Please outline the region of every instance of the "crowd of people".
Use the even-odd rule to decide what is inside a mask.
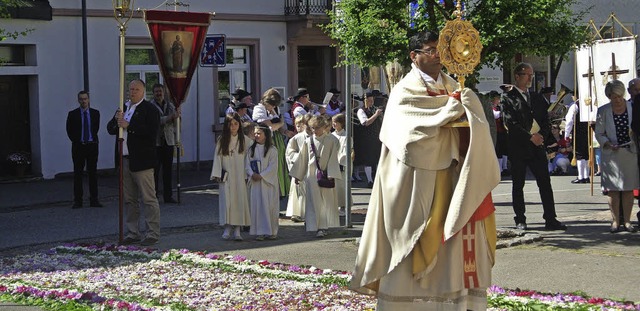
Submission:
[[[503,176],[511,174],[513,182],[513,197],[516,226],[520,229],[527,229],[523,202],[520,190],[524,182],[522,163],[523,159],[534,176],[539,187],[545,213],[543,217],[552,221],[551,226],[547,220],[547,229],[566,229],[555,218],[553,196],[549,176],[568,174],[571,167],[575,167],[578,176],[570,182],[576,184],[591,183],[591,176],[601,176],[602,194],[607,196],[612,218],[610,233],[623,231],[636,232],[638,228],[632,224],[632,211],[634,196],[638,198],[640,178],[638,171],[640,160],[638,156],[638,137],[636,133],[640,133],[640,123],[633,114],[640,118],[640,108],[636,102],[640,102],[640,78],[630,80],[626,90],[623,82],[616,80],[609,81],[605,87],[605,94],[610,101],[599,107],[594,121],[582,121],[580,111],[580,99],[574,97],[561,116],[550,110],[552,90],[547,87],[536,93],[529,94],[531,66],[523,62],[516,67],[515,85],[503,85],[504,94],[492,91],[487,94],[493,106],[498,138],[495,150]],[[589,160],[593,157],[594,164],[591,170]],[[593,131],[593,138],[589,139],[589,130]],[[526,137],[531,141],[524,144]],[[640,225],[640,211],[637,216]]]
[[[347,203],[344,188],[341,183],[352,174],[346,173],[347,161],[352,161],[357,152],[347,151],[345,106],[338,98],[340,91],[334,88],[329,90],[331,97],[326,104],[317,104],[311,101],[309,92],[303,88],[297,90],[296,94],[288,99],[289,111],[279,111],[283,98],[276,89],[271,88],[264,93],[257,105],[250,104],[252,94],[244,90],[236,90],[235,105],[227,111],[222,132],[217,140],[211,178],[221,185],[219,198],[220,214],[219,222],[225,229],[221,238],[240,241],[244,239],[241,232],[243,227],[249,227],[249,234],[260,240],[277,239],[280,199],[287,199],[286,216],[296,222],[304,222],[306,231],[314,232],[317,237],[326,237],[329,228],[340,226],[339,217]],[[359,144],[367,144],[378,141],[377,150],[370,149],[365,159],[379,153],[380,144],[377,134],[373,131]],[[378,134],[382,111],[364,118],[359,126],[366,127],[373,124],[378,118]],[[371,92],[364,95],[372,99],[358,110],[365,114],[364,110],[369,111],[375,95]],[[365,170],[372,183],[373,177],[370,168]],[[248,121],[242,117],[249,114],[251,119]],[[253,108],[250,113],[245,112],[248,106]]]

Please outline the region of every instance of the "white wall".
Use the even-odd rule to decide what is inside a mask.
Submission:
[[[17,40],[5,40],[2,44],[36,44],[37,65],[33,67],[11,68],[0,67],[0,75],[31,74],[37,76],[30,90],[32,122],[32,144],[34,153],[40,150],[41,164],[34,163],[33,168],[41,167],[43,178],[53,178],[56,174],[72,171],[71,144],[66,135],[65,124],[68,111],[77,108],[76,92],[83,89],[82,31],[81,18],[77,16],[54,16],[52,21],[10,20],[1,27],[8,30],[35,29],[32,33]],[[119,32],[113,17],[89,17],[88,24],[89,77],[92,107],[101,111],[101,121],[99,135],[100,145],[99,170],[114,167],[113,159],[115,138],[106,132],[106,124],[111,118],[118,105]],[[286,22],[234,21],[215,20],[215,16],[207,33],[212,34],[224,33],[228,38],[242,38],[259,39],[260,80],[263,91],[272,86],[287,86],[287,51],[279,51],[277,46],[286,45]],[[206,162],[212,159],[214,138],[211,128],[213,121],[213,69],[209,67],[198,67],[191,84],[188,95],[182,106],[182,140],[185,148],[182,162],[196,161],[198,148],[197,136],[199,132],[199,159]],[[237,0],[233,1],[192,1],[189,11],[194,12],[212,11],[239,14],[263,14],[284,15],[283,1],[262,1],[258,7],[253,0]],[[149,36],[146,24],[140,17],[129,21],[127,32],[128,38]],[[80,9],[81,0],[51,0],[53,8]],[[111,1],[87,1],[88,9],[98,9],[111,10]],[[134,6],[151,9],[163,1],[139,0]],[[200,120],[199,126],[195,126],[198,115]]]

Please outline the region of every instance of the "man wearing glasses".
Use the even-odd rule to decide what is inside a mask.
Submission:
[[[544,138],[549,136],[550,126],[545,101],[540,94],[528,92],[534,77],[532,65],[526,63],[520,63],[515,68],[515,85],[502,95],[503,116],[504,124],[508,131],[509,158],[511,162],[513,207],[515,216],[516,229],[527,230],[523,189],[526,175],[526,170],[528,166],[536,180],[540,193],[543,209],[543,215],[546,230],[566,230],[567,227],[556,219],[554,198],[548,170],[548,161],[544,144]]]
[[[379,137],[382,144],[378,169],[374,182],[351,285],[354,290],[368,294],[376,294],[378,298],[377,310],[486,310],[486,289],[491,283],[491,272],[495,250],[490,241],[495,237],[494,207],[489,192],[500,182],[500,173],[483,107],[475,93],[467,88],[460,90],[457,82],[443,72],[437,47],[438,33],[424,32],[410,38],[408,55],[412,62],[412,70],[391,90]],[[470,125],[465,129],[454,126],[465,114]],[[470,131],[474,140],[465,140],[460,133]]]

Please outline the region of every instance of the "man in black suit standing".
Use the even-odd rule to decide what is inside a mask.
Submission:
[[[90,103],[89,93],[86,91],[80,91],[77,96],[79,107],[69,112],[66,121],[66,128],[67,134],[72,143],[72,157],[74,168],[74,202],[72,206],[74,209],[83,207],[83,173],[86,166],[89,179],[90,207],[100,207],[104,206],[98,201],[98,191],[96,171],[99,151],[98,144],[98,133],[100,121],[100,114],[98,110],[89,107]]]
[[[165,98],[165,87],[161,84],[154,84],[153,89],[154,98],[151,101],[158,110],[160,117],[160,127],[157,133],[157,138],[156,142],[158,159],[158,165],[155,169],[155,178],[156,194],[158,194],[159,186],[158,181],[160,173],[162,171],[163,197],[165,203],[178,203],[172,196],[172,172],[173,156],[175,148],[176,136],[176,124],[175,120],[180,116],[179,110]]]
[[[545,101],[540,94],[529,92],[534,75],[532,65],[525,63],[520,63],[515,68],[515,85],[502,95],[501,101],[503,108],[503,119],[508,132],[509,158],[511,162],[513,207],[515,214],[514,218],[517,229],[523,230],[527,229],[523,188],[525,183],[526,171],[527,166],[535,177],[539,189],[544,212],[543,217],[545,221],[545,230],[566,230],[566,226],[556,219],[554,198],[549,176],[547,155],[544,146],[544,138],[549,135],[550,127]]]
[[[123,166],[124,198],[126,209],[126,219],[127,233],[125,238],[122,242],[123,245],[138,243],[143,246],[149,246],[157,243],[160,236],[160,213],[159,204],[155,192],[154,169],[157,165],[156,142],[156,137],[160,121],[160,116],[157,108],[150,102],[145,99],[145,85],[143,81],[137,79],[130,82],[129,87],[129,95],[130,99],[125,105],[125,112],[117,111],[115,117],[108,123],[108,132],[113,135],[118,134],[118,127],[123,128]],[[147,228],[146,236],[142,241],[139,226],[140,207],[139,202],[140,197],[144,206],[144,211]]]

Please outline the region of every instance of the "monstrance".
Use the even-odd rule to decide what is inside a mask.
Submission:
[[[475,68],[480,63],[480,56],[482,49],[478,31],[474,27],[471,22],[462,19],[463,15],[461,1],[458,0],[455,13],[457,18],[453,20],[447,21],[445,27],[441,30],[437,47],[442,64],[446,67],[449,74],[454,74],[458,77],[461,89],[464,87],[465,76],[473,73]]]
[[[460,0],[457,3],[455,13],[457,17],[453,20],[447,21],[445,27],[441,30],[437,47],[440,57],[441,63],[446,67],[449,74],[455,74],[458,78],[460,87],[458,91],[463,89],[466,76],[473,73],[475,68],[480,63],[480,55],[482,48],[478,32],[469,21],[463,19],[463,12]],[[452,127],[467,127],[470,125],[464,116],[459,120],[447,124]]]

